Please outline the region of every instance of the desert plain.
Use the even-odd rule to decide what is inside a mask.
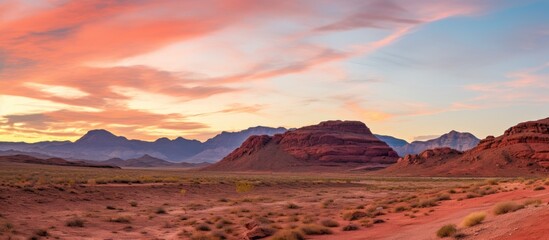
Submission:
[[[2,162],[0,168],[0,239],[289,239],[439,239],[447,234],[460,239],[547,239],[549,215],[549,179],[541,177],[522,178],[436,177],[385,177],[362,172],[354,173],[279,173],[270,172],[252,173],[226,173],[176,169],[111,169]]]

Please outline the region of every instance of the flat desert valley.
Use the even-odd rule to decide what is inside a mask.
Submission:
[[[454,237],[461,239],[547,239],[549,215],[549,178],[470,178],[416,177],[384,177],[361,173],[227,173],[164,169],[112,169],[56,166],[2,162],[0,168],[0,238],[5,239],[302,239],[439,239],[439,229],[447,224],[455,227]],[[480,215],[481,220],[471,218],[470,214]]]

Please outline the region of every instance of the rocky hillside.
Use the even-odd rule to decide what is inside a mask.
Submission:
[[[261,135],[248,138],[241,146],[217,163],[206,168],[204,170],[221,171],[314,171],[320,169],[348,169],[364,167],[378,167],[394,163],[399,156],[388,145],[375,137],[364,123],[353,121],[327,121],[316,125],[301,128],[272,136]]]
[[[379,172],[383,174],[438,176],[513,176],[536,175],[547,175],[549,172],[549,118],[540,120],[521,123],[506,130],[503,135],[496,137],[490,136],[483,140],[475,147],[465,152],[461,152],[449,149],[437,149],[431,152],[427,151],[420,154],[412,155],[408,155],[403,158],[399,159],[398,163]]]

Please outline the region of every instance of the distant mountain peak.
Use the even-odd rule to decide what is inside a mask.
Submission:
[[[124,137],[119,137],[108,131],[103,129],[94,129],[96,130],[91,130],[86,133],[86,134],[76,141],[76,143],[92,142],[96,142],[101,143],[99,142],[108,143],[109,141],[124,140],[128,140]]]
[[[163,138],[158,138],[155,142],[159,143],[163,143],[170,142],[170,139],[166,137],[161,137]]]
[[[437,148],[441,148],[448,147],[457,150],[461,151],[465,151],[470,149],[474,147],[478,144],[480,140],[472,134],[467,132],[459,132],[455,130],[451,130],[449,133],[444,134],[437,138],[432,139],[423,141],[415,141],[400,147],[393,147],[398,152],[400,156],[404,156],[408,154],[418,154],[425,150]]]
[[[148,154],[144,154],[144,155],[136,159],[159,159]]]

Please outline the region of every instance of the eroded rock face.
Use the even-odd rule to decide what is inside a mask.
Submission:
[[[436,148],[434,149],[425,150],[419,154],[409,154],[404,157],[399,159],[398,162],[399,164],[412,165],[416,165],[424,163],[427,159],[437,157],[447,157],[450,155],[460,155],[463,153],[462,152],[454,149],[448,148]]]
[[[521,123],[508,129],[501,136],[497,137],[490,136],[480,141],[476,147],[470,150],[460,153],[450,149],[437,149],[425,151],[417,155],[408,155],[398,161],[398,163],[383,170],[383,173],[395,173],[404,175],[425,176],[511,176],[546,175],[549,171],[549,118],[539,120]]]
[[[247,139],[241,146],[219,162],[221,166],[225,162],[234,162],[263,151],[268,146],[270,146],[269,151],[280,152],[290,156],[299,163],[314,164],[324,164],[335,163],[340,164],[351,163],[366,164],[370,163],[375,164],[388,164],[395,163],[398,158],[398,154],[386,144],[375,137],[364,123],[356,121],[327,121],[316,125],[304,127],[281,134],[271,136],[253,136]],[[278,161],[273,156],[269,161]]]
[[[471,150],[472,153],[478,153],[495,149],[506,148],[508,153],[509,154],[514,157],[521,158],[528,158],[543,161],[549,161],[549,118],[540,120],[521,123],[506,130],[502,136],[496,138],[492,136],[490,136],[480,142],[478,146]]]
[[[232,161],[236,160],[241,157],[252,154],[253,153],[258,151],[259,150],[272,140],[272,137],[271,137],[267,135],[262,135],[258,136],[250,136],[247,140],[243,142],[241,146],[225,157],[222,161]]]
[[[364,123],[356,121],[328,121],[312,126],[305,127],[292,131],[290,131],[283,135],[274,136],[274,140],[279,144],[282,149],[298,159],[308,161],[335,162],[353,162],[362,163],[366,162],[389,163],[394,163],[395,159],[398,155],[386,144],[375,137]]]

